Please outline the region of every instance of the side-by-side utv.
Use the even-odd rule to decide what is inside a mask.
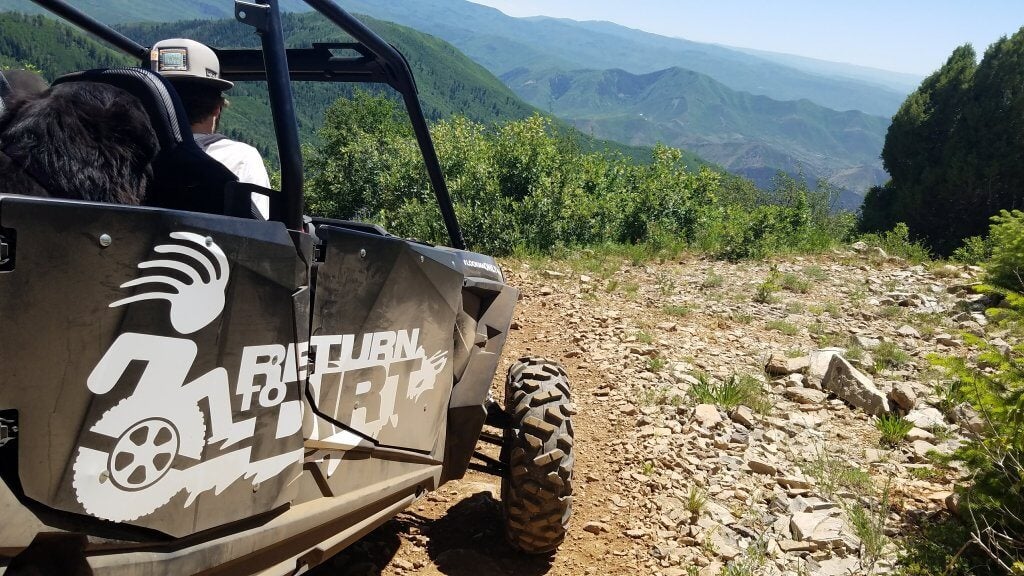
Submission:
[[[145,206],[136,207],[5,194],[0,173],[0,574],[294,574],[324,561],[446,481],[460,478],[471,468],[501,476],[505,531],[513,545],[527,553],[550,553],[563,541],[571,508],[574,410],[563,368],[547,360],[526,357],[510,367],[502,406],[489,393],[518,295],[491,257],[466,251],[409,68],[401,54],[330,0],[305,1],[339,28],[339,42],[286,49],[277,0],[233,3],[236,20],[261,36],[262,49],[215,49],[226,81],[266,81],[281,163],[280,191],[243,184],[196,145],[179,98],[165,78],[149,69],[150,50],[60,0],[36,0],[37,4],[140,61],[137,68],[90,70],[67,75],[54,81],[105,83],[127,90],[143,103],[160,143]],[[302,165],[290,81],[369,82],[390,85],[404,99],[451,242],[450,248],[399,238],[371,224],[305,216]],[[254,218],[251,194],[270,197],[270,220]],[[479,441],[501,447],[497,458],[477,449]]]

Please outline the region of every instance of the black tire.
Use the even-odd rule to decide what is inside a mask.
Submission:
[[[506,408],[512,420],[506,435],[502,459],[509,471],[502,483],[502,499],[507,537],[512,545],[526,553],[537,554],[554,551],[564,541],[572,508],[572,474],[574,459],[574,434],[571,420],[576,408],[571,402],[567,375],[560,365],[542,358],[530,357],[521,359],[510,368],[506,388]]]

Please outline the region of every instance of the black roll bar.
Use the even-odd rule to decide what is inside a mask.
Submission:
[[[289,229],[301,230],[303,219],[303,165],[289,72],[278,0],[259,0],[259,4],[235,0],[235,16],[238,21],[255,27],[261,39],[266,79],[281,164],[281,190],[285,197],[285,213],[282,220]]]
[[[358,20],[339,7],[333,0],[304,0],[309,6],[323,15],[345,31],[366,48],[383,64],[391,86],[401,93],[414,130],[415,135],[423,156],[430,181],[453,248],[465,249],[465,243],[441,169],[421,105],[413,76],[407,61],[401,53]]]
[[[76,25],[91,34],[95,35],[128,55],[142,62],[149,61],[149,49],[139,44],[67,3],[63,0],[31,0],[36,4],[64,19]]]
[[[263,80],[267,82],[282,168],[282,192],[286,197],[287,212],[280,219],[293,229],[301,229],[303,179],[301,154],[290,81],[368,82],[388,84],[402,95],[452,247],[464,250],[465,244],[419,99],[416,84],[407,61],[401,53],[331,0],[303,0],[310,6],[352,37],[356,43],[319,43],[310,48],[285,49],[278,0],[235,0],[235,16],[240,22],[254,26],[261,37],[262,50],[230,49],[214,49],[221,61],[222,77],[228,80]],[[36,4],[105,41],[147,67],[150,50],[61,0],[31,0]],[[336,57],[332,50],[349,50],[359,53],[358,57]]]

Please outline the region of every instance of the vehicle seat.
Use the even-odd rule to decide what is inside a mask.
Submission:
[[[235,198],[234,186],[228,186],[238,180],[230,170],[204,152],[195,142],[183,107],[173,87],[159,74],[140,68],[113,68],[71,73],[55,80],[54,85],[67,82],[100,82],[121,88],[137,97],[148,114],[160,146],[160,151],[153,163],[153,177],[148,187],[145,205],[164,208],[252,218],[252,213],[248,203]]]

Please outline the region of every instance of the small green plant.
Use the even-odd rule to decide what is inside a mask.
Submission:
[[[734,408],[740,405],[745,405],[762,413],[766,413],[771,410],[771,405],[760,381],[755,377],[748,375],[731,375],[719,384],[714,383],[706,373],[697,373],[698,383],[691,386],[688,393],[697,403],[712,404],[728,409]]]
[[[828,302],[824,307],[824,312],[834,318],[837,318],[841,316],[841,311],[839,307],[836,303],[832,302]]]
[[[782,288],[788,291],[796,293],[805,294],[809,292],[811,287],[810,281],[795,274],[791,273],[786,273],[781,275],[779,283]]]
[[[878,311],[879,316],[886,319],[895,319],[902,318],[906,312],[905,308],[898,306],[883,306]]]
[[[813,265],[815,266],[809,266],[803,269],[803,273],[808,279],[816,281],[820,281],[824,280],[828,278],[828,273],[819,266]]]
[[[840,490],[847,490],[859,495],[867,495],[872,493],[874,486],[868,473],[858,467],[850,465],[847,460],[823,447],[817,450],[815,458],[804,463],[801,468],[810,476],[816,480],[818,488],[823,494],[830,497]]]
[[[650,460],[645,460],[641,467],[641,473],[646,476],[651,476],[655,470],[656,466],[655,462]]]
[[[656,373],[660,372],[667,364],[667,360],[659,356],[651,356],[646,361],[646,367],[649,372]]]
[[[686,501],[686,507],[691,516],[691,520],[695,521],[703,511],[707,500],[707,493],[694,485],[691,485],[689,489]]]
[[[778,320],[767,321],[767,326],[769,329],[776,330],[787,336],[796,336],[799,332],[799,328],[796,326],[787,322]]]
[[[690,307],[685,305],[678,305],[672,304],[670,305],[666,305],[662,307],[662,311],[666,314],[670,316],[679,317],[684,317],[689,315],[692,311]]]
[[[762,537],[750,544],[741,556],[729,562],[721,573],[721,576],[756,576],[762,573],[762,570],[768,557],[767,552],[767,541]]]
[[[960,247],[954,250],[951,259],[957,262],[972,265],[979,265],[991,258],[994,248],[991,239],[979,236],[973,236],[964,240],[964,244]]]
[[[673,295],[676,290],[676,283],[675,279],[672,275],[665,272],[659,272],[657,276],[657,281],[658,291],[661,296],[666,298]]]
[[[881,434],[880,443],[884,446],[894,447],[900,443],[906,436],[909,431],[913,428],[913,424],[905,419],[901,416],[893,414],[884,414],[875,420],[875,426]]]
[[[846,359],[852,362],[859,362],[864,359],[865,354],[865,350],[860,346],[856,344],[850,344],[846,349],[844,356]]]
[[[878,234],[873,233],[861,236],[860,240],[870,245],[882,248],[888,255],[901,257],[914,263],[922,263],[930,260],[930,253],[924,246],[910,239],[909,229],[905,223],[899,222],[892,230]]]
[[[945,481],[946,475],[944,472],[930,465],[923,466],[909,469],[910,475],[916,479],[934,482],[940,482]]]
[[[613,279],[609,279],[605,285],[605,291],[608,293],[614,293],[618,288],[620,283],[617,279],[611,278]]]
[[[765,280],[758,285],[753,298],[755,302],[762,303],[770,303],[776,300],[775,293],[780,290],[779,279],[779,271],[773,266]]]
[[[1024,292],[1024,225],[1024,212],[1017,210],[1009,211],[1003,210],[997,215],[992,217],[992,224],[990,228],[990,240],[992,247],[992,254],[985,265],[988,281],[997,286],[1018,292]]]
[[[890,479],[884,488],[878,503],[872,507],[850,504],[844,506],[848,515],[855,534],[861,542],[861,568],[868,574],[873,574],[876,566],[889,542],[889,538],[885,534],[886,521],[889,515]]]
[[[752,314],[748,313],[736,313],[733,318],[737,322],[744,324],[750,324],[754,318]]]
[[[724,283],[724,276],[713,271],[708,271],[708,272],[702,281],[700,285],[702,289],[720,288]]]
[[[874,349],[872,353],[874,360],[874,367],[877,372],[884,370],[889,370],[896,369],[905,365],[910,362],[910,356],[904,351],[898,347],[895,343],[886,341],[882,343]]]
[[[787,358],[796,358],[808,355],[807,351],[799,348],[793,348],[786,351],[785,354]]]
[[[654,337],[649,333],[645,331],[641,330],[636,333],[635,336],[637,342],[644,344],[650,344],[654,342]]]
[[[808,333],[815,342],[818,347],[831,347],[838,346],[842,341],[840,336],[828,330],[828,328],[824,323],[815,321],[808,326]]]
[[[623,292],[624,291],[628,297],[635,297],[639,291],[640,285],[635,282],[627,282],[622,285]]]
[[[796,301],[787,301],[784,309],[787,314],[799,314],[805,311],[806,307],[802,302]]]

